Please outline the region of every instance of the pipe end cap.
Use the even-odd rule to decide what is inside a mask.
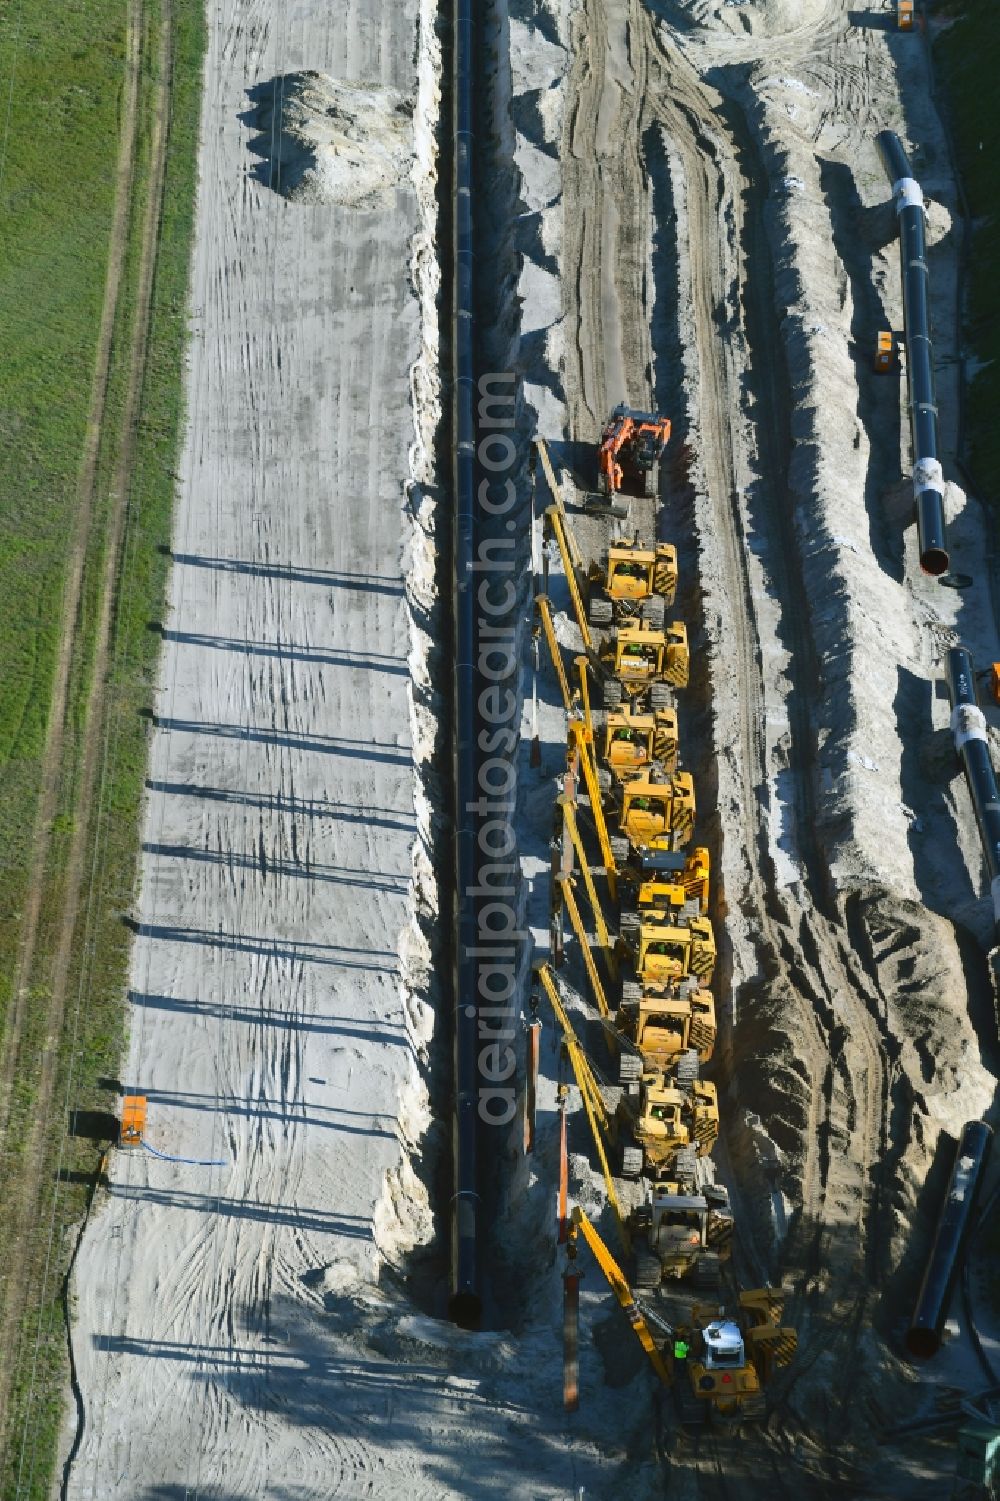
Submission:
[[[924,573],[935,578],[939,577],[947,572],[949,567],[949,554],[942,549],[933,547],[923,552],[920,557],[920,566]]]

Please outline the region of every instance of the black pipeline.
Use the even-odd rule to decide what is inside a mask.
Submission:
[[[931,576],[943,575],[949,568],[943,501],[944,481],[938,454],[937,412],[929,315],[929,280],[926,251],[923,197],[899,138],[892,131],[882,131],[877,138],[878,149],[892,188],[899,228],[900,260],[903,297],[908,400],[913,460],[913,485],[918,531],[919,556],[922,569]]]
[[[954,1282],[972,1225],[977,1197],[993,1134],[991,1128],[982,1121],[966,1123],[958,1148],[926,1271],[906,1339],[910,1354],[922,1359],[932,1358],[939,1350]]]
[[[453,349],[454,623],[455,660],[453,690],[455,737],[455,953],[453,1028],[454,1068],[452,1241],[450,1313],[464,1327],[477,1327],[481,1310],[478,1232],[477,1017],[475,965],[472,956],[477,940],[477,910],[473,892],[477,886],[477,831],[471,810],[476,801],[475,582],[475,390],[473,340],[472,101],[473,39],[472,0],[454,0],[453,88],[454,161],[452,344]]]
[[[952,707],[951,728],[957,753],[961,758],[970,792],[990,879],[995,929],[995,942],[1000,944],[1000,796],[990,752],[985,718],[978,705],[973,657],[963,646],[947,650],[946,669],[949,695]]]

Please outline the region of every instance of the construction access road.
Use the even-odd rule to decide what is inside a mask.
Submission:
[[[367,211],[289,202],[262,178],[250,111],[282,75],[303,65],[415,93],[416,5],[225,4],[209,10],[185,444],[173,538],[174,563],[151,742],[141,892],[131,973],[130,1040],[122,1084],[148,1096],[150,1149],[112,1154],[107,1196],[94,1215],[76,1262],[72,1337],[79,1391],[67,1443],[79,1435],[66,1494],[75,1497],[358,1495],[351,1400],[340,1394],[337,1422],[311,1425],[302,1417],[331,1400],[310,1328],[330,1284],[373,1278],[377,1228],[392,1220],[388,1188],[419,1101],[420,1022],[405,994],[417,820],[411,727],[408,480],[416,435],[410,373],[421,352],[421,309],[407,267],[420,221],[419,194],[409,173]],[[372,1403],[382,1422],[389,1397]]]

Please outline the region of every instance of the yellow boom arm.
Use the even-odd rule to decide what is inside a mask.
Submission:
[[[660,1380],[666,1385],[671,1385],[670,1377],[641,1309],[636,1302],[624,1274],[582,1209],[577,1205],[572,1213],[573,1226],[582,1231],[589,1246]]]
[[[608,1195],[616,1217],[623,1245],[627,1252],[630,1248],[630,1240],[607,1158],[605,1139],[610,1133],[610,1123],[606,1108],[589,1062],[560,998],[553,973],[548,964],[543,964],[536,969],[537,977],[550,1003],[562,1030],[568,1055],[586,1110]]]

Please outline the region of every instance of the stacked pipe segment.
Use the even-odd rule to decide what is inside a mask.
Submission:
[[[957,753],[961,759],[969,787],[990,879],[997,942],[1000,942],[1000,797],[990,751],[986,721],[977,701],[973,658],[965,647],[948,649],[946,660],[947,682],[952,709],[951,728]]]
[[[924,1360],[936,1354],[940,1347],[955,1279],[972,1227],[977,1196],[992,1139],[992,1129],[983,1122],[974,1121],[966,1124],[959,1144],[926,1270],[906,1339],[910,1353]]]
[[[943,502],[944,480],[938,452],[937,412],[929,315],[929,276],[927,263],[923,195],[899,138],[892,131],[882,131],[876,140],[891,187],[898,219],[909,413],[913,460],[913,489],[917,519],[920,562],[924,571],[934,577],[945,573],[949,567]]]

